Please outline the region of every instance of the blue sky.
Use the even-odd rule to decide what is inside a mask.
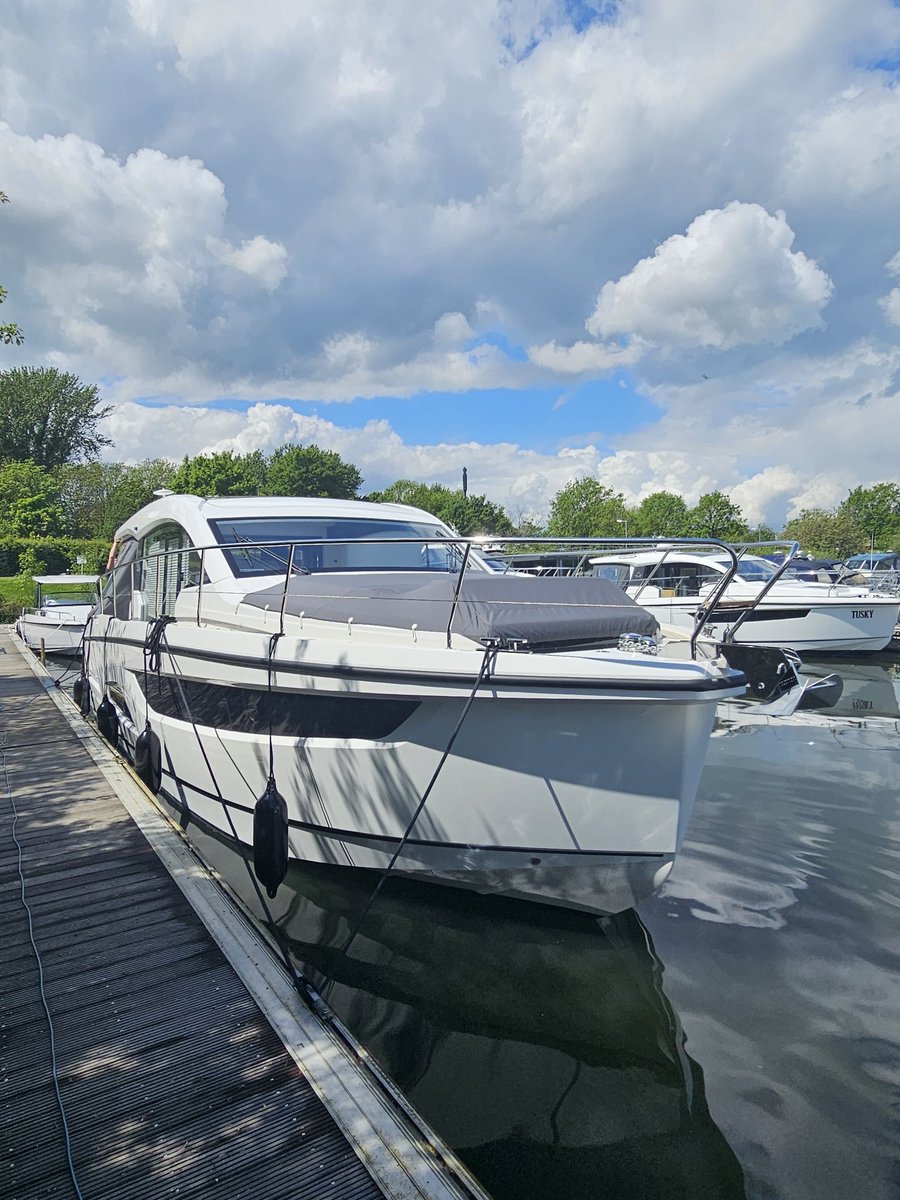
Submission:
[[[270,451],[285,441],[317,441],[359,465],[368,490],[405,476],[456,484],[465,465],[472,485],[519,513],[541,514],[568,479],[590,473],[635,502],[662,487],[694,500],[715,487],[730,493],[751,521],[779,522],[805,507],[836,504],[855,485],[897,478],[900,350],[900,90],[900,10],[887,0],[763,0],[753,5],[711,5],[708,0],[621,0],[620,4],[490,0],[400,2],[378,12],[360,0],[270,0],[264,18],[238,0],[74,0],[55,12],[52,38],[39,5],[12,2],[0,46],[0,185],[12,199],[0,215],[4,316],[26,330],[25,347],[5,350],[5,362],[56,365],[98,384],[111,405],[112,457],[124,460],[225,449]]]
[[[284,396],[280,402],[301,413],[309,411],[324,415],[339,427],[356,427],[376,415],[387,420],[404,440],[421,443],[430,439],[463,442],[476,434],[479,441],[521,440],[546,454],[554,454],[561,446],[595,444],[602,452],[612,451],[616,436],[659,419],[661,413],[653,404],[633,391],[625,375],[606,380],[594,380],[566,387],[507,390],[481,390],[459,394],[443,392],[425,393],[404,398],[378,396],[359,399],[326,410],[323,405],[301,405]],[[213,401],[212,408],[245,413],[252,402],[232,399]]]

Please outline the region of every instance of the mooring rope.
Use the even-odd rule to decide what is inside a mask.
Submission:
[[[281,930],[274,918],[262,891],[245,848],[238,835],[234,822],[197,728],[182,681],[183,677],[170,646],[165,646],[184,707],[217,797],[221,805],[232,835],[256,895],[295,989],[307,1005],[323,1020],[331,1019],[330,1011],[322,998],[296,966],[285,944]],[[268,669],[271,676],[272,658],[279,635],[275,635],[270,639]],[[164,625],[160,631],[158,650],[162,650],[166,638]],[[270,718],[270,772],[272,768],[271,716]]]
[[[273,710],[274,706],[272,694],[273,658],[278,641],[285,635],[281,632],[276,632],[270,637],[267,658],[267,693],[268,727],[269,771],[269,781],[274,783],[274,759],[273,736]]]
[[[420,799],[390,860],[382,872],[374,889],[345,941],[338,952],[335,967],[346,955],[350,946],[358,934],[363,923],[405,847],[415,825],[425,806],[449,756],[478,691],[496,657],[497,649],[493,647],[486,647],[482,662],[474,683],[447,744],[427,786]],[[333,985],[334,977],[333,970],[327,982]]]

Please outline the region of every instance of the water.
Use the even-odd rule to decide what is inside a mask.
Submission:
[[[635,912],[606,920],[390,879],[346,957],[337,952],[369,896],[371,878],[313,866],[293,868],[273,907],[299,964],[322,985],[329,1003],[498,1200],[671,1199],[895,1200],[900,1193],[900,825],[900,674],[896,655],[809,664],[809,673],[842,673],[846,689],[837,710],[776,721],[729,708],[714,733],[687,841],[665,889]],[[252,904],[241,862],[222,843],[195,830],[201,849]]]

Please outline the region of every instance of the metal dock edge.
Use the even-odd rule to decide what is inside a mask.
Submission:
[[[323,1174],[320,1190],[308,1191],[313,1178],[286,1174],[288,1163],[271,1164],[271,1190],[266,1190],[265,1171],[254,1177],[251,1192],[261,1200],[298,1196],[362,1197],[372,1195],[372,1180],[380,1193],[395,1200],[490,1200],[452,1152],[399,1095],[392,1097],[362,1050],[322,1021],[302,1003],[265,936],[237,908],[125,763],[85,721],[34,656],[12,636],[0,634],[0,683],[13,675],[28,678],[14,663],[24,663],[43,690],[33,707],[45,709],[50,700],[162,863],[355,1153],[370,1177],[363,1188],[346,1165],[336,1162],[335,1179]],[[32,742],[19,744],[19,750],[31,750],[30,786],[40,785],[36,764],[41,739],[32,736]],[[7,735],[20,719],[0,688],[1,717]],[[48,1194],[45,1186],[15,1193],[0,1185],[0,1193],[10,1200]],[[171,982],[171,1018],[177,1025],[181,1006],[178,981]],[[182,1175],[179,1188],[156,1190],[154,1195],[189,1195],[194,1189]],[[229,1131],[223,1128],[222,1175],[228,1176]],[[8,1082],[15,1082],[17,1067],[13,1053],[2,1071]],[[40,896],[41,878],[30,879],[27,864],[25,874],[30,896]],[[260,1137],[265,1138],[265,1093],[259,1093]],[[21,958],[27,942],[23,935],[12,953]],[[122,1195],[105,1180],[102,1195]],[[185,1005],[197,1004],[197,995],[187,990]],[[6,1139],[14,1140],[9,1121],[4,1120]],[[45,1134],[62,1141],[62,1131]],[[115,869],[115,849],[108,851]],[[250,1194],[225,1190],[222,1195]],[[0,963],[7,952],[0,946]],[[29,1148],[20,1146],[20,1159]],[[65,923],[58,932],[65,939]],[[56,869],[65,869],[64,858]]]

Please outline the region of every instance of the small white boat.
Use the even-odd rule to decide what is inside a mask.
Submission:
[[[771,582],[778,568],[766,559],[748,554],[739,557],[737,573],[718,599],[704,627],[704,635],[718,641],[729,641],[775,647],[787,647],[800,652],[875,652],[883,649],[892,641],[900,607],[900,597],[869,590],[867,586],[816,583],[784,578]],[[730,570],[732,562],[722,554],[692,552],[682,546],[661,546],[652,549],[592,557],[590,562],[595,574],[616,583],[661,622],[691,631],[702,608]]]
[[[604,579],[544,579],[491,572],[475,549],[432,515],[406,506],[306,498],[212,498],[167,496],[143,508],[117,532],[118,556],[88,630],[85,677],[105,733],[132,755],[155,743],[159,770],[144,775],[177,808],[248,845],[254,844],[254,817],[271,778],[285,801],[286,857],[378,871],[388,867],[411,878],[606,913],[624,910],[659,887],[668,876],[685,833],[719,699],[744,693],[744,676],[720,661],[670,660],[617,648],[622,634],[653,635],[657,622]]]
[[[72,656],[80,653],[87,620],[97,599],[98,576],[62,574],[33,576],[36,587],[35,606],[24,610],[16,621],[16,631],[26,645],[36,650],[44,649],[47,653]]]

